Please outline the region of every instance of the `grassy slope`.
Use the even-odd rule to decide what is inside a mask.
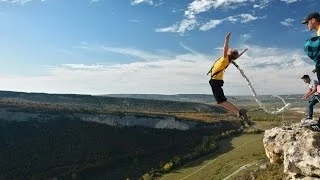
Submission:
[[[253,135],[245,135],[231,139],[226,139],[219,143],[219,151],[197,160],[193,162],[188,164],[172,173],[166,175],[162,180],[177,179],[221,179],[225,177],[235,171],[243,165],[250,163],[254,161],[264,159],[263,155],[264,151],[262,144],[261,145],[263,136],[260,134],[257,135],[255,134]]]
[[[266,179],[267,176],[270,179],[282,179],[284,176],[282,167],[279,165],[274,165],[270,164],[265,154],[262,142],[263,137],[263,133],[261,134],[244,134],[238,137],[225,139],[219,142],[219,151],[213,153],[202,158],[187,164],[180,168],[158,179],[169,180],[183,179],[196,180],[207,180],[224,179],[243,166],[251,163],[255,163],[253,165],[240,171],[228,179],[252,179],[252,175],[257,179]],[[260,110],[250,111],[250,117],[255,120],[256,124],[254,127],[262,130],[269,129],[276,126],[279,126],[287,122],[292,123],[300,120],[303,115],[292,112],[288,112],[278,115],[268,115]],[[263,164],[267,164],[267,169],[262,170],[258,167]]]

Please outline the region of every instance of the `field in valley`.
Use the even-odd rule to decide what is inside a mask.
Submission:
[[[191,180],[218,180],[237,179],[241,180],[254,179],[262,180],[271,179],[280,180],[284,178],[283,169],[281,165],[277,165],[271,164],[265,154],[262,142],[263,136],[263,131],[277,126],[298,122],[304,117],[305,111],[305,107],[301,106],[297,106],[277,115],[270,115],[261,110],[257,105],[251,104],[240,104],[249,110],[249,116],[256,123],[254,126],[247,129],[241,135],[225,139],[219,142],[218,150],[205,156],[176,169],[160,178],[162,180],[184,180],[182,179]],[[274,107],[273,103],[266,103],[266,107]],[[318,116],[320,111],[315,109],[315,114]],[[255,132],[257,129],[262,130],[262,132]],[[301,103],[300,101],[295,104]]]
[[[58,94],[53,95],[40,93],[0,92],[0,104],[1,112],[12,112],[30,115],[41,114],[41,117],[55,117],[44,121],[36,118],[26,119],[22,121],[8,121],[4,115],[0,117],[0,148],[1,163],[0,179],[28,178],[32,179],[57,178],[81,179],[85,178],[104,179],[174,179],[246,179],[254,177],[259,180],[267,177],[282,178],[281,166],[269,164],[262,145],[263,131],[276,126],[299,121],[304,115],[306,101],[301,101],[299,95],[286,96],[286,100],[294,105],[291,110],[277,115],[271,115],[263,112],[250,96],[230,97],[230,101],[239,106],[247,109],[250,117],[257,124],[252,127],[239,132],[240,124],[239,118],[208,101],[213,96],[205,95],[192,95],[160,96],[161,100],[148,97],[144,99],[128,97],[118,97]],[[81,114],[99,117],[106,114],[113,114],[120,118],[125,117],[129,113],[138,118],[163,117],[169,116],[178,121],[187,121],[198,122],[202,125],[186,131],[171,129],[156,129],[137,126],[129,127],[123,127],[111,126],[99,123],[82,121],[76,118],[72,118],[74,114]],[[268,108],[280,108],[283,104],[273,97],[265,96],[261,98]]]

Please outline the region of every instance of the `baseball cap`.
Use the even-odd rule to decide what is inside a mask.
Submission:
[[[305,17],[305,19],[300,23],[305,24],[310,20],[313,18],[318,19],[316,20],[320,20],[320,14],[317,12],[313,12],[311,13],[307,15],[309,16]]]
[[[309,75],[303,75],[301,78],[301,79],[305,79],[310,78]]]

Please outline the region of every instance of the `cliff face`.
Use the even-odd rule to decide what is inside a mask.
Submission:
[[[91,121],[110,125],[115,126],[144,126],[152,128],[161,129],[173,129],[186,130],[190,129],[194,127],[199,123],[195,122],[178,120],[177,121],[175,117],[168,116],[150,115],[144,115],[126,114],[123,116],[109,114],[91,115],[83,114],[75,114],[75,117],[77,117],[84,121]]]
[[[159,129],[173,129],[186,130],[191,129],[195,127],[200,124],[199,122],[185,121],[176,119],[175,117],[162,115],[145,115],[130,113],[126,113],[118,115],[116,114],[97,114],[75,113],[68,113],[62,115],[71,119],[75,119],[85,121],[101,123],[113,126],[142,126]],[[20,121],[18,122],[33,120],[41,121],[45,121],[57,118],[61,116],[61,112],[59,116],[58,114],[38,111],[31,112],[27,112],[19,111],[15,110],[13,111],[9,109],[0,109],[0,119],[8,121]]]
[[[300,127],[299,124],[294,124],[284,127],[278,127],[265,131],[263,142],[265,150],[265,152],[271,163],[283,164],[284,168],[284,172],[288,175],[286,179],[300,179],[307,180],[320,179],[320,132],[312,131],[306,128]]]

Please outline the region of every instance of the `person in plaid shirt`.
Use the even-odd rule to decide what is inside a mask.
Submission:
[[[302,22],[302,24],[305,24],[310,31],[316,30],[317,32],[317,36],[312,37],[305,42],[304,50],[308,57],[312,59],[315,63],[315,70],[312,71],[317,73],[318,82],[319,80],[320,82],[320,14],[316,12],[312,12],[314,13],[310,13]]]
[[[316,72],[317,76],[318,82],[320,82],[320,14],[317,12],[312,12],[306,17],[305,18],[301,23],[306,25],[308,29],[308,30],[312,31],[315,30],[316,32],[316,36],[310,38],[306,41],[304,46],[304,50],[307,56],[315,62],[315,68],[312,72]],[[320,117],[317,124],[313,124],[306,121],[303,121],[301,125],[312,129],[313,130],[320,131]],[[320,87],[318,84],[317,88],[317,92],[319,93]]]

